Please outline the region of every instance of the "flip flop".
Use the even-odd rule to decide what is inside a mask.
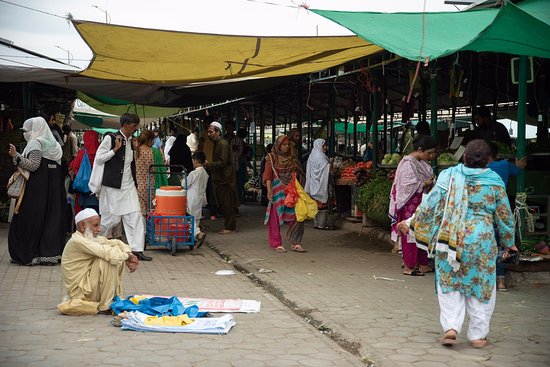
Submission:
[[[197,239],[197,248],[199,248],[204,244],[206,236],[208,236],[204,233],[201,233]]]
[[[478,349],[483,348],[489,344],[489,342],[485,337],[484,339],[472,340],[471,342],[471,346],[474,348]]]
[[[412,276],[424,276],[424,273],[420,272],[421,271],[414,269],[411,273],[407,273],[403,272],[403,275]]]
[[[275,248],[274,251],[278,253],[286,253],[287,251],[283,246],[279,246]]]
[[[298,244],[299,245],[292,245],[291,248],[294,252],[295,251],[300,253],[304,253],[308,252],[306,250],[302,248],[302,246]]]
[[[419,269],[419,271],[425,274],[427,273],[431,273],[435,272],[435,269],[431,267],[430,266],[429,270],[426,271],[422,270]]]
[[[452,332],[448,331],[444,333],[444,334],[440,341],[443,346],[451,346],[455,344],[456,344],[457,340],[456,339],[456,332]]]
[[[230,234],[234,232],[235,231],[231,230],[224,229],[220,231],[217,233],[223,235],[227,234]]]

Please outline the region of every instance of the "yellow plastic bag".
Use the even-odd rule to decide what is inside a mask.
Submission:
[[[296,187],[299,197],[296,203],[295,208],[296,219],[298,222],[302,222],[308,219],[313,220],[318,212],[318,208],[317,204],[303,189],[298,180],[294,177],[295,181]]]

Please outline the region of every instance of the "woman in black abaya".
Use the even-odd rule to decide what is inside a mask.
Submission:
[[[9,153],[15,165],[31,172],[24,193],[18,213],[14,215],[10,224],[8,240],[9,251],[12,262],[22,265],[54,265],[60,262],[65,242],[65,230],[64,225],[66,197],[61,166],[62,149],[55,139],[46,121],[41,116],[25,120],[23,127],[24,135],[27,145],[22,154],[17,153],[15,146],[10,144]]]

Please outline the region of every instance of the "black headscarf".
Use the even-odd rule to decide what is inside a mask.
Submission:
[[[170,165],[183,165],[188,173],[193,170],[193,165],[191,155],[191,151],[187,143],[187,137],[183,134],[179,134],[176,139],[173,145],[168,153],[170,157]],[[176,172],[180,171],[176,168],[173,168],[172,171]]]

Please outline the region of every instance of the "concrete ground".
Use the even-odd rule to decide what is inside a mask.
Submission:
[[[202,222],[210,229],[207,244],[200,249],[180,252],[173,258],[166,249],[148,251],[155,261],[141,264],[137,272],[125,277],[125,294],[146,293],[197,297],[257,299],[263,303],[260,314],[234,314],[237,324],[226,336],[126,332],[109,325],[109,316],[72,317],[59,315],[55,307],[63,296],[60,267],[23,267],[10,264],[7,248],[7,226],[0,227],[0,310],[3,316],[0,321],[0,366],[122,365],[205,366],[532,366],[549,366],[550,320],[547,315],[550,298],[549,288],[523,287],[499,294],[489,336],[492,345],[482,350],[473,350],[464,338],[465,330],[459,335],[459,344],[452,348],[441,347],[437,342],[441,334],[433,277],[408,277],[401,275],[399,257],[390,253],[388,244],[373,231],[361,236],[348,230],[326,231],[313,230],[311,223],[307,224],[303,245],[309,252],[304,254],[293,252],[279,254],[269,250],[266,227],[262,225],[264,208],[246,204],[241,209],[237,233],[223,236],[216,234],[224,220]],[[232,276],[215,276],[214,271],[233,268],[241,271]]]

